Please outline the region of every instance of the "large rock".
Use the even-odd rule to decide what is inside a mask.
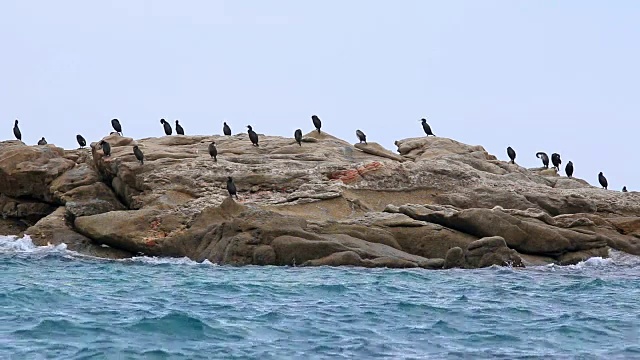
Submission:
[[[138,140],[113,134],[105,138],[112,146],[112,155],[105,158],[96,141],[87,149],[65,151],[52,145],[31,147],[16,141],[0,142],[0,206],[6,230],[20,232],[26,226],[42,221],[30,231],[41,241],[65,241],[53,231],[37,230],[58,228],[72,240],[81,235],[96,244],[153,256],[186,256],[195,260],[238,265],[333,265],[440,268],[447,267],[477,267],[512,264],[574,263],[593,256],[605,256],[610,248],[640,255],[640,194],[601,190],[579,179],[569,179],[542,168],[530,169],[498,160],[481,146],[464,144],[442,137],[422,137],[396,141],[398,155],[374,143],[353,145],[324,132],[305,133],[301,147],[292,138],[260,135],[260,147],[252,146],[245,132],[231,136],[168,136]],[[238,189],[238,201],[230,200],[225,185],[227,176],[232,176]],[[215,163],[207,153],[209,142],[216,141],[219,155]],[[135,159],[131,146],[138,145],[145,155],[144,166]]]

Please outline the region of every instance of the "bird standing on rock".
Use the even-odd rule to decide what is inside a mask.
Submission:
[[[101,140],[99,143],[103,151],[105,157],[110,157],[111,152],[111,148],[109,143],[107,141]]]
[[[22,132],[21,134],[20,129],[18,126],[18,121],[17,119],[15,123],[13,123],[13,134],[18,140],[22,141]]]
[[[160,119],[160,123],[163,125],[164,131],[167,136],[172,135],[172,129],[169,123],[164,119]]]
[[[423,129],[425,132],[427,136],[431,135],[435,137],[435,136],[432,131],[429,125],[426,121],[426,119],[422,118],[421,121]]]
[[[223,125],[223,134],[226,136],[231,136],[232,132],[231,133],[231,128],[228,126],[226,122],[224,122]]]
[[[123,135],[122,130],[121,124],[120,124],[119,120],[114,118],[114,119],[111,120],[111,123],[113,128],[119,135]]]
[[[601,186],[606,190],[608,186],[608,183],[606,178],[601,171],[598,176],[598,179]]]
[[[176,134],[180,135],[184,135],[184,131],[183,127],[179,124],[179,120],[175,120],[175,124]]]
[[[360,130],[356,130],[356,134],[361,144],[363,142],[364,142],[366,146],[367,142],[366,139],[366,135]]]
[[[217,162],[217,149],[215,145],[215,141],[213,141],[209,144],[208,149],[208,151],[211,157],[214,158],[214,161]]]
[[[559,171],[559,167],[561,163],[560,155],[556,153],[553,153],[551,159],[553,165],[556,170]]]
[[[301,146],[302,136],[302,130],[300,129],[296,129],[294,133],[294,137],[297,143]]]
[[[507,149],[507,153],[510,159],[512,164],[515,164],[516,153],[514,149],[509,146]]]
[[[140,163],[142,166],[144,163],[144,156],[142,152],[137,145],[134,145],[133,148],[133,152],[137,160],[141,162]]]
[[[627,189],[625,185],[624,187],[623,185],[622,192],[626,192],[625,193],[629,191]]]
[[[549,163],[549,159],[547,154],[543,152],[538,152],[537,154],[536,152],[536,157],[540,158],[542,160],[544,168],[548,168]]]
[[[566,166],[565,169],[565,171],[568,177],[571,179],[574,171],[574,169],[572,161],[569,161]]]
[[[76,137],[78,143],[81,149],[82,148],[85,146],[86,146],[86,141],[83,136],[82,137],[79,133]]]
[[[38,142],[37,145],[46,145],[47,143],[46,139],[44,138],[46,137],[42,137]]]
[[[312,121],[314,125],[315,128],[317,129],[318,133],[321,133],[321,122],[320,118],[316,115],[312,115]]]
[[[227,189],[230,196],[232,197],[235,196],[237,200],[238,199],[236,186],[235,185],[233,181],[232,177],[229,176],[227,180]]]
[[[259,141],[257,133],[254,130],[253,132],[252,126],[248,125],[247,124],[249,138],[254,146],[258,147],[258,141]]]

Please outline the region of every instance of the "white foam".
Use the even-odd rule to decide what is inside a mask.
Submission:
[[[0,253],[67,253],[67,245],[63,243],[58,245],[53,245],[49,244],[44,246],[36,246],[28,235],[24,235],[21,239],[14,236],[0,236]]]
[[[175,265],[180,265],[197,266],[201,265],[212,266],[218,266],[212,263],[208,260],[204,260],[204,261],[200,263],[192,260],[186,257],[179,258],[163,257],[136,256],[131,258],[116,260],[123,262],[138,262],[151,265],[162,265],[166,264]]]

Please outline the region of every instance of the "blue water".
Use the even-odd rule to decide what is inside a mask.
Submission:
[[[214,358],[235,359],[394,358],[439,358],[462,359],[501,358],[640,358],[640,258],[614,252],[612,259],[595,259],[570,267],[547,266],[518,270],[499,268],[442,271],[341,268],[230,267],[195,263],[186,259],[158,259],[142,257],[131,260],[113,261],[84,257],[66,250],[65,246],[34,247],[29,241],[0,237],[0,359],[7,359],[203,359]]]

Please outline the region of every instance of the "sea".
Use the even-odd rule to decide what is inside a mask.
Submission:
[[[84,256],[68,250],[65,245],[36,247],[29,238],[0,236],[0,359],[418,359],[640,359],[640,257],[612,251],[610,259],[593,258],[573,266],[543,266],[520,269],[497,267],[474,270],[372,269],[348,267],[297,267],[219,266],[209,262],[197,263],[185,258],[136,257],[124,260],[107,260]]]

